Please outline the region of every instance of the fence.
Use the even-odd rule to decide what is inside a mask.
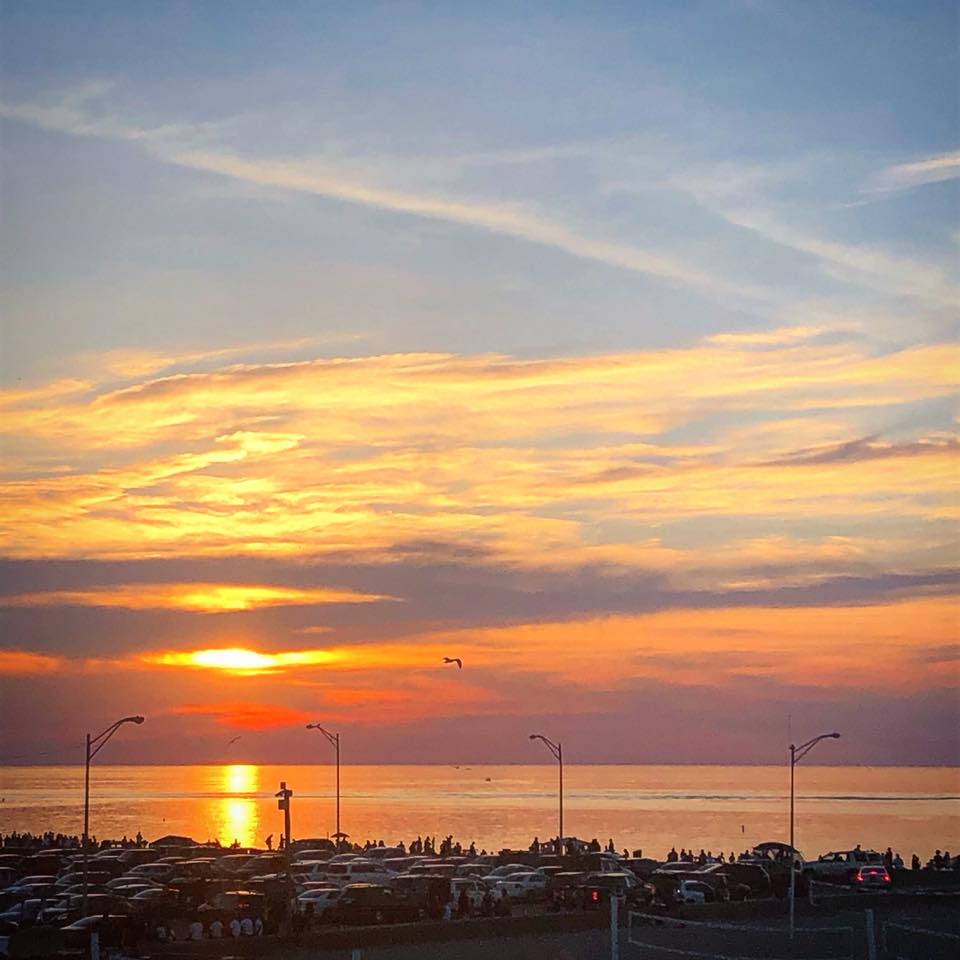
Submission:
[[[797,926],[792,939],[786,926],[765,926],[708,921],[693,921],[656,915],[630,912],[628,927],[628,943],[632,951],[627,960],[652,960],[672,958],[686,958],[690,960],[853,960],[855,949],[855,932],[851,926]]]
[[[960,955],[960,935],[932,930],[900,922],[886,921],[881,926],[880,948],[882,957],[891,960],[953,960]]]

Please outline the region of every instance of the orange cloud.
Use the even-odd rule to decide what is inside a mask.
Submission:
[[[0,650],[0,675],[11,675],[45,673],[55,672],[62,668],[64,661],[61,657],[50,656],[22,650]]]
[[[133,610],[170,609],[201,613],[216,613],[246,611],[263,607],[346,603],[364,603],[397,599],[380,595],[367,594],[345,589],[321,588],[304,589],[265,585],[208,583],[163,583],[159,584],[128,584],[83,590],[60,590],[0,597],[0,606],[57,606],[61,605],[123,608]]]
[[[423,544],[446,545],[497,567],[616,567],[668,575],[674,587],[801,583],[884,563],[899,571],[939,569],[948,563],[957,508],[958,445],[941,433],[888,441],[868,434],[873,409],[947,396],[955,388],[958,348],[941,343],[873,356],[857,341],[821,336],[827,329],[810,325],[750,333],[719,334],[684,349],[535,360],[419,354],[245,365],[144,380],[125,387],[58,385],[18,395],[2,426],[10,469],[0,484],[0,549],[11,558],[86,557],[105,559],[192,556],[345,557],[362,562],[397,562]],[[7,602],[28,605],[54,603],[221,612],[295,603],[367,602],[389,598],[257,585],[149,585],[24,594]],[[831,456],[831,446],[858,445],[862,457]],[[750,569],[757,563],[795,567],[793,574]],[[723,518],[725,529],[703,523],[694,534],[690,521]],[[751,526],[738,536],[730,518],[745,518]],[[674,441],[679,427],[698,440]],[[779,542],[761,532],[775,522]],[[682,536],[670,536],[670,524],[685,526]],[[809,529],[831,531],[814,541]]]
[[[184,705],[173,708],[172,713],[183,715],[199,715],[212,717],[216,723],[224,726],[252,730],[263,730],[306,723],[311,715],[303,711],[283,706],[256,703],[238,702]]]
[[[140,664],[215,670],[240,676],[283,675],[285,683],[318,691],[333,706],[395,702],[413,710],[416,702],[440,711],[463,707],[503,709],[505,691],[521,684],[532,699],[542,679],[583,693],[617,690],[646,679],[681,684],[724,686],[752,677],[765,677],[781,684],[834,689],[886,689],[901,693],[960,684],[955,664],[933,655],[955,645],[959,606],[951,599],[933,597],[894,603],[844,607],[737,607],[595,617],[490,628],[429,632],[395,641],[333,646],[325,649],[263,653],[243,648],[147,654]],[[463,659],[464,671],[446,669],[441,659],[452,652]]]

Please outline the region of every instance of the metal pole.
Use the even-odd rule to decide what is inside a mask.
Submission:
[[[561,850],[563,849],[564,834],[563,829],[563,766],[562,745],[558,741],[557,748],[557,753],[559,765],[559,835]]]
[[[795,754],[796,750],[795,745],[791,743],[790,750],[790,861],[789,908],[789,930],[791,942],[794,938],[795,922],[795,838],[794,819]]]
[[[340,810],[340,734],[338,733],[335,737],[336,763],[336,820],[337,846],[338,850],[342,838],[340,836],[341,831]]]
[[[875,919],[873,909],[867,909],[865,912],[866,936],[867,944],[867,954],[868,960],[877,960],[877,947],[876,940]]]
[[[610,902],[610,924],[611,946],[611,960],[619,960],[620,953],[619,948],[619,921],[618,916],[619,896],[611,891]]]
[[[88,850],[89,824],[89,798],[91,737],[88,732],[86,736],[85,755],[84,809],[84,820],[82,841],[83,853],[83,885],[82,916],[87,917],[88,875]]]

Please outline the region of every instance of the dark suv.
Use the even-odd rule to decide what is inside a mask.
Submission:
[[[345,886],[339,899],[329,911],[329,919],[335,923],[352,924],[372,924],[409,922],[419,919],[419,911],[415,905],[395,897],[391,889],[382,885],[366,883],[357,883]]]

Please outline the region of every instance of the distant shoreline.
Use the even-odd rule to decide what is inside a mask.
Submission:
[[[239,760],[201,760],[188,762],[112,763],[97,763],[101,767],[192,767],[215,766],[300,767],[332,766],[334,761],[315,761],[263,761]],[[775,769],[787,766],[787,761],[780,763],[757,763],[735,762],[726,763],[688,762],[583,762],[565,761],[564,767],[632,767],[711,768],[762,768]],[[458,763],[446,762],[384,762],[340,763],[344,767],[430,767],[434,768],[541,767],[553,768],[555,764],[512,761],[477,761],[465,760]],[[838,763],[806,764],[807,769],[825,768],[870,769],[915,769],[960,770],[960,760],[956,763],[943,764],[925,763],[868,763],[860,764]],[[84,767],[83,763],[72,761],[8,761],[0,759],[0,768]]]

